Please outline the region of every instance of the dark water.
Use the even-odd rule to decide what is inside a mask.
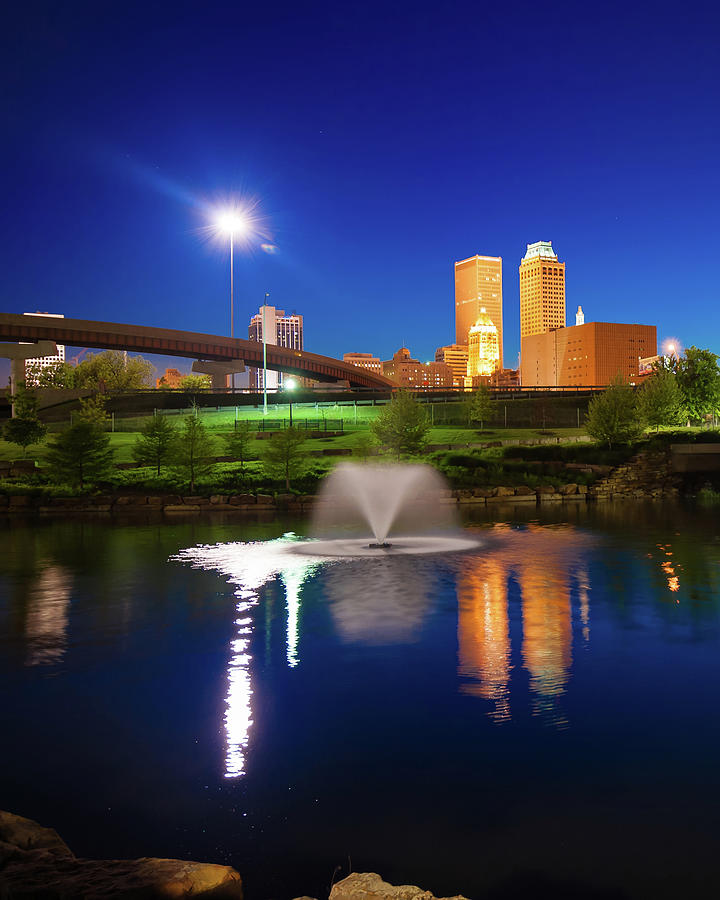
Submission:
[[[232,864],[243,874],[248,898],[321,897],[348,870],[376,870],[393,882],[414,882],[439,894],[463,893],[470,897],[714,897],[720,885],[720,525],[714,512],[657,505],[582,507],[467,524],[482,540],[476,553],[326,564],[283,554],[283,532],[304,533],[299,521],[118,524],[95,522],[5,524],[0,570],[0,806],[55,826],[79,856],[182,856]],[[235,545],[195,552],[195,565],[168,559],[186,548],[228,542]]]

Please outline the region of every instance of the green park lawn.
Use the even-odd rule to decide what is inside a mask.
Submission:
[[[436,427],[430,429],[428,444],[453,444],[464,445],[509,440],[532,443],[545,435],[536,429],[506,429],[500,428],[483,430],[460,427]],[[371,432],[367,426],[349,426],[342,435],[308,439],[306,446],[308,450],[331,448],[357,449],[367,445]],[[133,462],[132,447],[138,437],[138,431],[118,431],[110,435],[111,445],[115,452],[115,460],[120,463]],[[212,433],[217,439],[217,455],[223,455],[222,435],[232,431],[234,416],[228,416],[223,429],[218,421],[212,421]],[[22,451],[16,445],[0,440],[0,461],[22,459]],[[47,439],[43,442],[28,447],[26,457],[43,463]],[[562,439],[585,434],[584,429],[566,428],[544,433]],[[264,440],[252,440],[249,449],[251,458],[260,458],[263,452]],[[137,420],[131,420],[135,428]],[[122,426],[127,427],[127,419]]]

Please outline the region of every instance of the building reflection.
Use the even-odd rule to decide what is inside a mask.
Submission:
[[[463,681],[460,688],[461,692],[493,701],[492,717],[497,721],[510,720],[509,680],[511,667],[510,631],[507,604],[507,590],[508,568],[500,561],[491,557],[478,559],[476,566],[466,566],[458,580],[458,671]]]
[[[49,565],[41,571],[29,592],[25,622],[25,634],[27,650],[26,666],[54,665],[62,662],[66,649],[72,580],[68,572],[58,565]]]
[[[522,620],[522,666],[528,672],[533,712],[549,724],[559,727],[567,725],[566,717],[559,704],[559,699],[566,691],[572,660],[572,619],[571,586],[575,580],[583,638],[588,641],[590,632],[589,605],[590,585],[586,569],[578,564],[578,552],[589,539],[569,526],[549,528],[532,525],[522,530],[513,530],[503,525],[492,529],[487,553],[465,557],[458,575],[458,669],[462,692],[492,701],[491,717],[499,723],[511,718],[509,683],[512,669],[511,631],[508,602],[508,585],[513,579],[520,593]]]

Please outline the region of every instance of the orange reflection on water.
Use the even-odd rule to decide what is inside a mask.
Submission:
[[[509,625],[507,610],[507,567],[494,558],[479,559],[476,569],[469,566],[458,577],[458,673],[468,680],[460,686],[461,692],[494,701],[494,707],[490,715],[497,721],[509,720],[511,716],[508,685],[511,667],[510,656],[511,651]]]
[[[530,688],[534,695],[533,712],[548,716],[556,725],[566,724],[565,717],[554,708],[554,698],[564,693],[572,660],[572,635],[569,575],[564,553],[544,536],[542,552],[537,561],[520,564],[517,574],[522,596],[523,612],[523,640],[522,653],[524,665],[530,674]]]
[[[669,559],[674,555],[670,544],[657,544],[658,549],[663,553],[666,559],[660,562],[660,567],[667,579],[667,586],[671,592],[676,593],[680,591],[680,582],[678,573],[682,568]],[[679,598],[675,600],[679,603]]]
[[[570,526],[544,527],[533,525],[520,531],[501,525],[490,530],[492,545],[486,554],[466,558],[458,577],[458,673],[465,680],[460,691],[494,701],[494,708],[490,714],[497,722],[511,718],[509,683],[512,667],[507,585],[510,578],[515,577],[521,593],[523,630],[522,647],[523,667],[529,672],[534,714],[542,715],[546,723],[561,727],[568,723],[556,699],[565,692],[572,661],[572,615],[570,586],[580,550],[589,540]],[[585,568],[579,568],[576,574],[583,637],[589,641],[589,577]]]

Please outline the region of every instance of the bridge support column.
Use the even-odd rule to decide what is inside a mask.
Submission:
[[[228,377],[234,374],[245,372],[245,365],[243,361],[219,361],[197,360],[193,362],[192,369],[193,373],[206,374],[211,376],[211,385],[214,390],[224,390],[228,388]]]

